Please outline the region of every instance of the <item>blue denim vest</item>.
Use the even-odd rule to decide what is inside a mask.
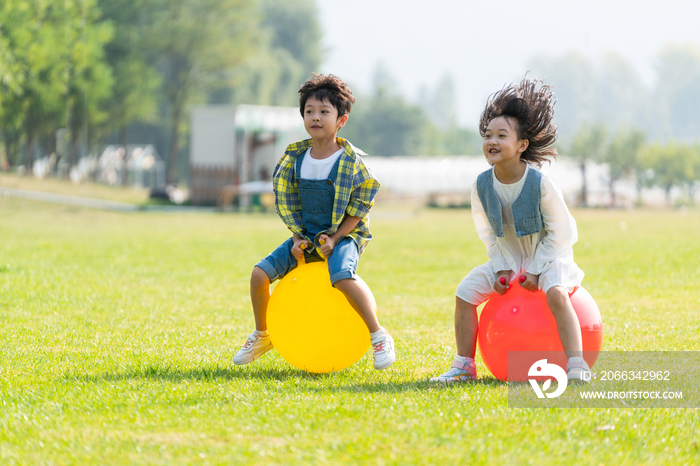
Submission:
[[[515,224],[516,236],[521,237],[537,233],[545,227],[540,210],[541,188],[541,182],[542,174],[539,170],[528,168],[526,178],[520,194],[511,206]],[[504,237],[502,207],[493,185],[493,167],[477,176],[477,192],[493,231],[499,237]]]
[[[316,237],[321,233],[329,229],[332,225],[332,214],[335,197],[335,183],[338,173],[340,161],[340,156],[335,163],[327,179],[323,180],[314,180],[304,179],[299,176],[305,152],[297,157],[295,175],[298,182],[298,189],[302,208],[301,213],[307,235],[314,239],[314,243],[317,244]]]

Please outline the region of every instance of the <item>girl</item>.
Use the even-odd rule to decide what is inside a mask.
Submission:
[[[456,292],[455,327],[457,354],[449,371],[430,380],[447,383],[474,380],[477,376],[474,361],[478,329],[477,306],[486,301],[493,292],[503,294],[517,277],[518,285],[530,291],[543,290],[555,319],[562,344],[568,358],[567,379],[582,382],[590,370],[582,357],[582,341],[579,323],[568,294],[581,284],[584,275],[573,260],[572,246],[577,240],[576,223],[568,210],[560,190],[550,177],[539,170],[543,162],[558,155],[553,146],[557,136],[557,127],[553,119],[554,98],[549,86],[538,86],[539,81],[526,78],[518,85],[510,85],[490,97],[480,119],[479,129],[483,139],[483,153],[492,168],[480,174],[472,189],[472,214],[479,237],[486,245],[489,261],[473,269],[459,285]]]

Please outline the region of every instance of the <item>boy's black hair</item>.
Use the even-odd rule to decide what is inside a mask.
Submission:
[[[351,106],[356,102],[351,90],[339,77],[332,75],[325,75],[313,73],[313,77],[304,83],[299,89],[300,99],[300,112],[303,117],[304,111],[307,100],[312,97],[320,101],[328,100],[338,111],[338,117],[351,113]]]
[[[544,161],[551,162],[548,158],[556,158],[558,154],[557,149],[553,145],[557,138],[557,126],[553,119],[555,99],[549,85],[538,86],[542,81],[525,77],[520,84],[516,85],[511,84],[490,96],[480,119],[479,126],[480,135],[484,137],[488,124],[495,118],[504,116],[514,128],[520,140],[527,139],[529,143],[528,147],[521,155],[521,159],[541,166]]]

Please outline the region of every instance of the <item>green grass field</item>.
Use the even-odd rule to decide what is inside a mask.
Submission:
[[[454,288],[470,269],[486,260],[484,247],[477,238],[468,210],[375,211],[371,226],[375,236],[358,269],[377,297],[380,321],[396,338],[398,360],[389,371],[374,372],[369,354],[349,369],[328,375],[311,375],[293,368],[272,351],[250,366],[233,367],[231,357],[254,326],[247,293],[251,266],[286,238],[288,232],[274,214],[119,214],[0,198],[0,465],[223,464],[608,464],[700,464],[698,411],[693,409],[512,409],[507,406],[507,385],[493,379],[479,359],[480,382],[444,388],[426,382],[447,368],[455,352],[452,323]],[[698,326],[700,261],[700,216],[697,211],[587,211],[573,211],[580,229],[575,259],[587,275],[584,285],[596,299],[603,315],[606,350],[700,350]]]

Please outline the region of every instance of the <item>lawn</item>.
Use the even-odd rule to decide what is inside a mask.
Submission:
[[[311,375],[293,368],[272,351],[250,366],[234,367],[229,360],[254,326],[247,293],[251,266],[286,238],[289,233],[274,214],[112,213],[0,197],[0,465],[117,464],[428,464],[700,464],[697,409],[512,409],[507,404],[508,386],[492,378],[478,359],[479,382],[444,388],[426,382],[447,368],[455,351],[452,325],[454,288],[468,271],[486,259],[467,210],[390,210],[379,206],[372,219],[373,239],[358,268],[378,299],[380,320],[397,341],[397,362],[389,371],[374,372],[369,354],[347,370],[327,375]],[[694,211],[574,211],[580,229],[575,258],[587,275],[584,284],[599,304],[605,325],[604,350],[700,350],[698,278],[700,274],[700,214]]]
[[[146,188],[111,186],[95,183],[87,183],[75,184],[70,181],[50,177],[43,179],[38,179],[33,176],[24,176],[0,171],[0,187],[46,192],[54,194],[93,198],[114,201],[137,204],[144,204],[153,203],[149,199],[150,190]]]

